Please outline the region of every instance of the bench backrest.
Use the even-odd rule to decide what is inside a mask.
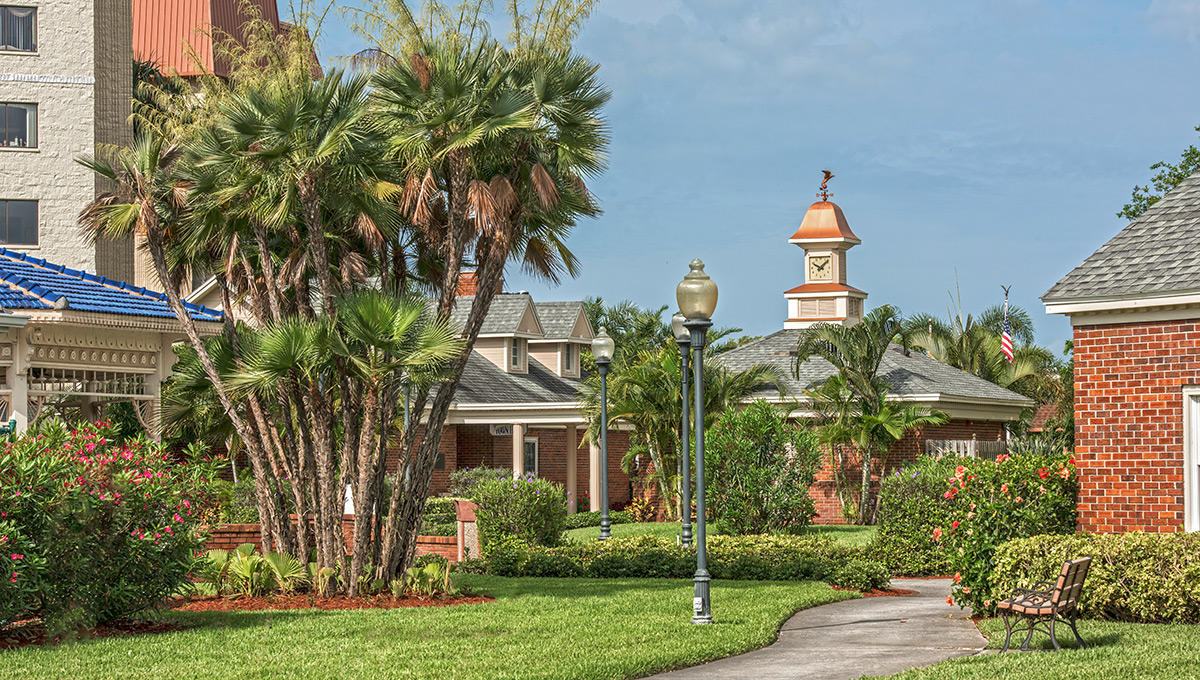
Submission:
[[[1092,561],[1092,557],[1088,556],[1065,562],[1061,572],[1051,596],[1051,603],[1057,610],[1062,611],[1070,610],[1077,606],[1084,582]]]

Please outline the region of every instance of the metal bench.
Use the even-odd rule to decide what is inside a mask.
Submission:
[[[1001,653],[1008,650],[1012,634],[1021,620],[1027,621],[1027,633],[1020,650],[1029,651],[1028,645],[1035,630],[1048,633],[1056,651],[1061,648],[1055,635],[1055,622],[1060,621],[1071,627],[1080,648],[1087,648],[1075,627],[1078,615],[1077,604],[1092,560],[1089,556],[1065,562],[1057,581],[1053,584],[1048,581],[1038,583],[1031,589],[1014,589],[1012,598],[997,603],[1006,627],[1006,638]]]

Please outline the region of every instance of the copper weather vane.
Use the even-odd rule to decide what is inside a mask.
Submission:
[[[827,185],[830,180],[836,176],[830,170],[823,170],[824,177],[820,186],[820,192],[816,195],[826,202],[832,194],[827,190]]]

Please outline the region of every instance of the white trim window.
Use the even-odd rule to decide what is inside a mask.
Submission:
[[[577,351],[577,347],[572,343],[566,343],[564,347],[563,362],[563,371],[567,373],[575,372],[575,352]]]
[[[521,369],[523,365],[524,346],[522,338],[512,338],[510,346],[510,356],[511,354],[510,364],[513,369]]]
[[[38,105],[32,103],[0,102],[0,147],[13,148],[37,148],[37,121]]]
[[[31,200],[12,200],[0,199],[0,245],[34,246],[38,244],[38,202]]]
[[[1200,385],[1187,385],[1182,388],[1183,406],[1183,432],[1184,530],[1191,532],[1200,531]]]
[[[37,7],[6,5],[0,5],[0,51],[35,52],[37,48]]]
[[[539,443],[537,437],[525,437],[523,450],[525,474],[530,474],[536,477],[538,473]]]

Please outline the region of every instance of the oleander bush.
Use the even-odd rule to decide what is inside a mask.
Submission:
[[[714,524],[714,533],[729,534],[799,533],[807,527],[815,513],[815,504],[808,491],[814,483],[820,460],[819,442],[814,432],[796,427],[789,419],[787,411],[758,399],[744,409],[734,409],[724,412],[707,433],[706,460],[708,515]]]
[[[496,545],[486,559],[459,565],[459,570],[509,576],[624,578],[690,578],[696,570],[695,549],[681,546],[667,538],[644,535],[547,548],[534,547],[513,538]],[[712,536],[709,540],[709,571],[713,578],[752,580],[822,580],[841,586],[867,590],[886,587],[891,576],[885,566],[866,557],[862,549],[844,545],[824,537],[755,535],[751,536]]]
[[[578,512],[567,516],[564,526],[566,530],[591,527],[599,527],[601,519],[601,511],[588,511],[586,512]],[[621,509],[620,511],[610,511],[609,515],[610,525],[634,523],[634,519],[630,513]]]
[[[944,511],[938,514],[942,521],[932,532],[934,540],[940,543],[956,581],[952,591],[953,601],[978,613],[993,612],[998,590],[992,580],[997,548],[1009,540],[1043,534],[1071,534],[1075,530],[1077,485],[1074,461],[1068,453],[1054,450],[1043,453],[1032,451],[1013,456],[1001,455],[994,460],[963,459],[946,480],[943,493]]]
[[[3,446],[0,455],[0,562],[5,570],[0,593],[0,628],[18,617],[39,616],[51,634],[91,627],[153,608],[185,585],[195,552],[203,546],[199,508],[213,505],[212,484],[218,462],[208,458],[199,446],[189,448],[179,462],[162,446],[139,438],[118,443],[109,423],[81,424],[72,429],[53,420]]]
[[[472,500],[477,504],[476,517],[482,553],[487,557],[492,549],[508,539],[515,539],[532,546],[558,546],[562,541],[567,514],[565,495],[560,486],[548,480],[527,475],[520,478],[489,479],[478,483],[473,487]]]
[[[932,535],[936,527],[947,524],[948,501],[945,497],[947,479],[954,475],[957,467],[965,461],[974,460],[948,456],[944,457],[926,456],[885,477],[881,483],[878,531],[870,547],[871,554],[897,574],[908,576],[944,575],[951,573],[945,553]]]
[[[1007,541],[997,549],[992,579],[994,589],[984,606],[993,606],[995,598],[1008,598],[1014,588],[1027,588],[1040,581],[1055,581],[1065,560],[1091,555],[1093,560],[1082,591],[1080,610],[1083,616],[1134,622],[1200,624],[1200,534],[1190,533],[1153,534],[1133,532],[1120,534],[1041,535]]]

